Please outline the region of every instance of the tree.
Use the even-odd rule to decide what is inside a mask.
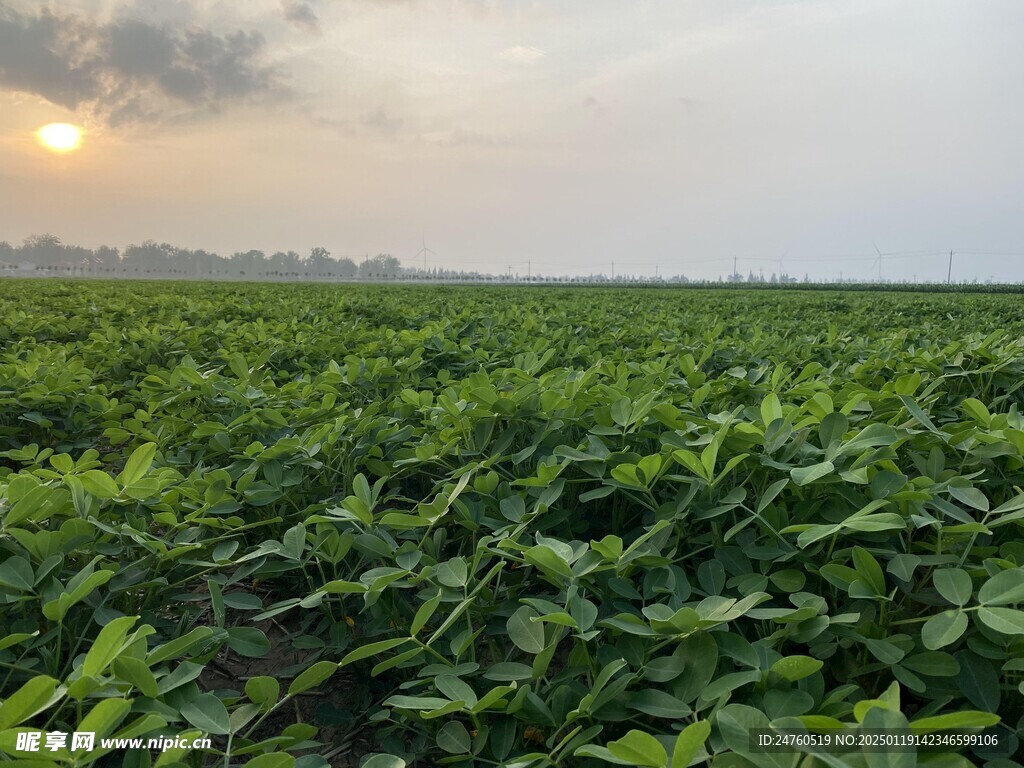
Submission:
[[[402,273],[401,262],[396,258],[388,254],[381,253],[370,259],[365,260],[359,267],[359,277],[362,279],[388,279],[397,277]]]
[[[322,247],[315,247],[311,249],[308,261],[309,270],[315,276],[319,276],[328,274],[330,270],[330,252],[326,249]]]
[[[350,279],[356,276],[358,268],[354,261],[348,258],[341,258],[336,263],[336,272],[338,276],[344,279]]]
[[[257,273],[262,271],[265,256],[263,252],[258,250],[252,250],[245,252],[237,252],[230,258],[231,268],[233,272],[242,276],[254,277]]]
[[[55,267],[64,259],[64,248],[60,239],[54,235],[43,234],[27,237],[19,251],[19,258],[30,261],[40,267]]]

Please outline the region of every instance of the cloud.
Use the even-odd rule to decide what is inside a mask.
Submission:
[[[495,57],[504,62],[519,64],[532,64],[537,62],[545,56],[545,52],[537,48],[518,45],[501,50]]]
[[[398,133],[403,124],[403,120],[390,114],[383,108],[378,108],[362,118],[361,124],[368,129],[376,133],[384,135],[392,136]]]
[[[434,145],[446,147],[485,147],[492,148],[509,146],[513,143],[509,139],[462,128],[457,128],[449,131],[437,132],[420,135],[420,139]]]
[[[196,26],[180,31],[127,17],[100,24],[75,14],[59,15],[45,8],[36,15],[19,14],[0,2],[0,88],[35,94],[55,104],[73,110],[86,109],[111,126],[129,123],[180,119],[217,111],[225,105],[287,92],[276,69],[264,64],[265,40],[258,32],[237,31],[222,35]]]
[[[307,3],[296,0],[282,0],[281,4],[285,19],[294,25],[308,32],[319,33],[320,29],[319,19],[311,6]]]

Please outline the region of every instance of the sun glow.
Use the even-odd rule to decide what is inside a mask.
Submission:
[[[83,133],[79,127],[64,123],[53,123],[44,126],[36,132],[37,137],[41,144],[52,151],[62,153],[73,151],[80,147]]]

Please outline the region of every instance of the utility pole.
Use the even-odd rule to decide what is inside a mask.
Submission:
[[[611,280],[614,281],[615,277],[615,264],[614,259],[611,263]]]
[[[950,252],[948,268],[947,275],[947,284],[951,284],[951,273],[953,257],[953,249]]]
[[[734,256],[734,260],[733,273],[734,275],[738,274],[737,271],[737,258],[738,257]]]
[[[531,281],[532,277],[532,261],[528,259],[528,282]]]

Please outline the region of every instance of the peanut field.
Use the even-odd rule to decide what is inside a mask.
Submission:
[[[1016,767],[1024,726],[1024,317],[1017,294],[696,289],[286,285],[8,280],[0,302],[0,759],[30,768],[90,765],[404,768],[414,766],[759,768]],[[933,737],[958,732],[986,735],[987,743],[812,754],[804,748],[768,753],[752,742],[751,731],[770,728],[811,733],[859,733],[881,728]],[[19,733],[91,731],[102,737],[209,735],[210,750],[18,750]]]

